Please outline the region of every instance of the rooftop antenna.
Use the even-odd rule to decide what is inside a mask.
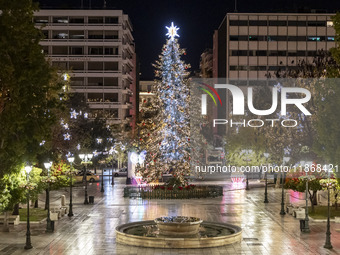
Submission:
[[[234,12],[237,13],[237,0],[235,0],[235,7]]]
[[[106,0],[104,0],[103,7],[105,10],[106,8]]]

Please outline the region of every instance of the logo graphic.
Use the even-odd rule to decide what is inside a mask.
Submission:
[[[211,92],[210,93],[207,89],[200,87],[198,88],[200,89],[207,93],[206,95],[205,93],[201,95],[202,103],[201,114],[203,115],[207,115],[207,95],[208,94],[210,97],[211,97],[215,104],[216,107],[217,105],[217,103],[214,97]],[[217,97],[222,107],[222,105],[223,105],[220,97],[216,90],[211,86],[207,84],[203,83],[199,83],[205,86],[211,90]]]
[[[301,112],[307,116],[312,114],[302,105],[308,102],[311,98],[311,93],[307,89],[295,87],[281,87],[281,115],[287,115],[287,105],[295,105]],[[228,84],[215,84],[214,88],[204,83],[200,83],[212,90],[218,98],[222,107],[222,103],[220,97],[215,89],[224,89],[229,90],[233,99],[232,108],[232,115],[245,115],[245,99],[244,92],[238,87],[234,85]],[[272,90],[272,105],[269,109],[263,110],[256,109],[253,104],[253,87],[247,87],[247,103],[249,111],[254,114],[262,116],[269,115],[275,112],[277,108],[278,104],[278,90],[275,86]],[[207,93],[207,94],[202,94],[201,97],[202,101],[201,108],[201,115],[207,115],[207,96],[208,93],[212,99],[217,107],[216,101],[211,93],[207,90],[201,87],[198,87],[202,90]],[[305,97],[297,98],[291,98],[291,94],[303,94]]]

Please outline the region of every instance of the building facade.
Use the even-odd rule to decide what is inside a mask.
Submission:
[[[316,54],[318,50],[328,50],[335,46],[335,32],[331,18],[334,14],[308,13],[228,13],[225,17],[220,26],[215,32],[213,39],[214,70],[213,71],[214,77],[234,79],[262,79],[274,77],[275,71],[295,68],[301,60],[311,60]]]
[[[213,76],[213,50],[211,49],[205,49],[200,58],[200,77],[203,78],[212,78]]]
[[[146,81],[144,80],[139,82],[139,100],[140,106],[145,102],[152,103],[157,95],[154,93],[156,84],[155,81]]]
[[[138,96],[137,87],[136,57],[132,32],[132,26],[128,16],[120,10],[41,10],[35,14],[34,21],[37,27],[41,27],[45,37],[41,44],[52,65],[69,74],[72,92],[83,94],[90,108],[89,118],[104,118],[108,124],[126,124],[126,128],[134,126],[135,116],[137,112],[136,96]]]

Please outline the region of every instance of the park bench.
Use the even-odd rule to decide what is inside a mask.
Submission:
[[[20,221],[20,216],[18,215],[9,215],[7,218],[9,224],[11,224],[18,225]],[[0,215],[0,224],[4,224],[4,220],[5,216],[4,215]]]

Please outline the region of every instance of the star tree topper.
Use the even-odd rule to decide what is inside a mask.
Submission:
[[[168,31],[169,32],[165,35],[167,36],[171,39],[169,40],[175,40],[173,39],[177,36],[178,38],[179,36],[177,32],[177,30],[178,30],[180,29],[176,26],[174,26],[173,22],[172,22],[170,27],[167,27],[166,25],[166,27]]]

